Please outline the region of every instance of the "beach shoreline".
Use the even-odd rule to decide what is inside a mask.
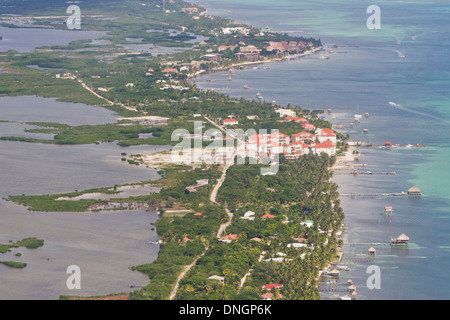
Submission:
[[[234,63],[228,66],[209,69],[210,70],[200,70],[194,73],[187,76],[188,79],[192,79],[200,75],[210,73],[224,71],[228,71],[229,69],[238,67],[242,66],[257,65],[261,64],[279,62],[283,62],[289,59],[290,60],[300,58],[306,56],[311,55],[319,51],[323,50],[323,46],[321,46],[307,51],[302,53],[298,53],[290,55],[291,54],[278,58],[270,58],[265,60],[253,61]]]

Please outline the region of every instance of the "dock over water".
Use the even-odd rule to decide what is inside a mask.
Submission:
[[[339,195],[342,197],[377,197],[396,196],[406,196],[409,194],[406,192],[398,192],[396,193],[344,193]]]
[[[356,247],[357,246],[369,246],[373,247],[378,246],[390,246],[390,243],[388,242],[380,242],[378,243],[344,243],[344,246]]]

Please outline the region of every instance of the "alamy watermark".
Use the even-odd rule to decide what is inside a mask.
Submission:
[[[367,274],[371,274],[368,278],[366,282],[367,288],[371,290],[376,289],[381,289],[381,272],[380,267],[375,265],[371,265],[370,267],[369,265],[366,271]]]
[[[381,10],[379,6],[375,5],[371,5],[367,8],[366,12],[372,15],[367,19],[366,24],[368,29],[381,29]]]
[[[72,265],[67,268],[66,274],[70,274],[66,282],[66,285],[69,290],[73,290],[75,289],[80,290],[81,288],[81,270],[79,266],[75,265]]]
[[[70,30],[77,30],[81,29],[81,10],[79,6],[75,5],[71,5],[67,8],[66,12],[67,14],[71,14],[71,15],[66,21],[67,28]]]

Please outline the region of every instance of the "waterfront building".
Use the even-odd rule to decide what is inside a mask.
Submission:
[[[408,190],[408,195],[411,196],[421,196],[422,194],[421,190],[417,187],[413,187]]]
[[[399,237],[395,238],[391,238],[391,246],[407,246],[409,241],[409,237],[404,234],[401,234]]]

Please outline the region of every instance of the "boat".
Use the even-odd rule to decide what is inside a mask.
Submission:
[[[397,107],[398,105],[394,102],[391,101],[388,103],[392,106]]]
[[[249,86],[248,85],[244,85],[244,89],[249,89]]]
[[[361,113],[360,115],[359,112],[359,106],[357,106],[357,111],[355,115],[354,113],[354,118],[355,122],[359,122],[359,121],[362,117]]]
[[[337,266],[336,268],[337,270],[348,271],[350,270],[348,266]]]
[[[322,60],[328,59],[331,57],[328,55],[321,55],[320,58]]]
[[[347,296],[342,296],[341,295],[340,300],[352,300],[351,297]]]
[[[339,272],[340,273],[338,270],[335,269],[326,273],[329,275],[332,276],[339,276]]]

